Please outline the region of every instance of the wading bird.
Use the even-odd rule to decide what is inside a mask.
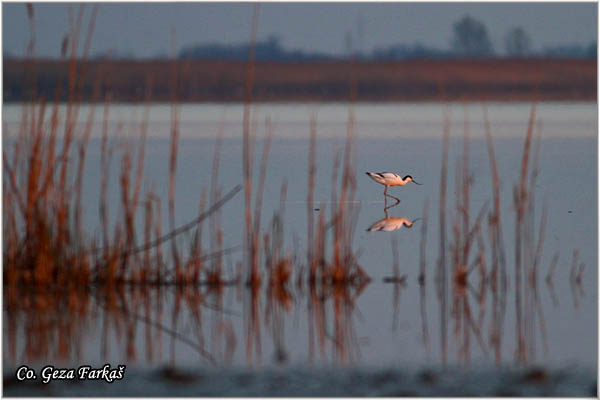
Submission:
[[[406,175],[403,179],[400,175],[393,173],[387,172],[377,173],[369,172],[365,172],[369,177],[375,181],[385,186],[384,196],[387,196],[400,200],[395,197],[387,194],[388,187],[393,186],[403,186],[410,182],[412,182],[418,185],[422,185],[417,182],[410,175]]]

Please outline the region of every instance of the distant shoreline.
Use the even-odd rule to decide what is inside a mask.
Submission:
[[[501,102],[524,101],[597,101],[597,65],[596,60],[535,58],[537,59],[477,59],[378,61],[322,61],[295,63],[271,62],[255,62],[252,102],[313,102],[342,103],[350,101],[374,102],[497,101]],[[77,60],[77,69],[85,68],[80,90],[82,102],[103,102],[107,97],[111,102],[132,103],[148,101],[154,103],[177,101],[183,103],[243,103],[248,67],[248,62],[209,60],[143,60],[90,60],[82,64]],[[3,59],[3,98],[5,103],[16,103],[26,99],[27,88],[36,80],[36,97],[54,101],[60,81],[60,100],[64,101],[68,98],[69,76],[69,61]]]

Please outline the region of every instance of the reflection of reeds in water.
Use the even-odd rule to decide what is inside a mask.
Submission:
[[[195,354],[199,363],[226,365],[233,361],[238,345],[238,338],[247,336],[242,351],[249,364],[261,364],[263,357],[263,340],[268,339],[274,348],[273,361],[280,363],[288,361],[288,349],[299,350],[286,340],[285,329],[294,306],[302,308],[301,295],[281,287],[271,287],[246,298],[244,302],[245,312],[252,312],[252,318],[247,318],[242,331],[237,331],[232,322],[241,316],[224,307],[223,295],[234,289],[216,290],[207,286],[199,288],[188,285],[170,288],[137,286],[72,290],[67,297],[60,290],[18,291],[13,288],[5,289],[5,361],[14,364],[26,362],[35,363],[52,360],[68,363],[87,359],[96,355],[105,360],[115,357],[131,362],[159,364],[165,362],[175,366],[183,354],[188,361]],[[356,302],[364,287],[338,286],[322,286],[307,298],[309,306],[316,310],[314,330],[318,338],[321,361],[352,363],[360,356],[359,345],[354,328]],[[98,333],[99,343],[88,339],[96,329]],[[307,355],[313,359],[314,346]]]
[[[466,111],[462,158],[457,162],[456,175],[456,206],[452,218],[450,242],[446,243],[446,173],[447,169],[449,121],[447,111],[445,115],[440,186],[440,253],[436,277],[438,299],[440,303],[440,334],[442,364],[447,363],[447,318],[451,317],[458,358],[467,364],[470,359],[471,336],[475,338],[483,354],[487,354],[488,346],[492,349],[495,362],[501,364],[502,340],[507,303],[509,274],[506,267],[505,247],[503,241],[500,196],[500,181],[486,106],[483,106],[484,126],[492,180],[492,208],[487,214],[487,234],[489,245],[485,242],[483,226],[487,203],[481,208],[475,220],[470,219],[470,193],[473,182],[469,168],[469,126]],[[515,230],[514,291],[516,346],[515,353],[517,363],[527,363],[535,360],[537,338],[541,337],[544,356],[548,355],[548,343],[545,318],[537,284],[542,256],[547,215],[546,206],[542,210],[541,216],[536,219],[536,203],[535,192],[541,143],[541,123],[535,124],[535,103],[531,109],[523,150],[520,175],[514,189]],[[558,259],[558,253],[553,260],[545,279],[555,306],[559,304],[553,290],[553,275]],[[575,252],[571,274],[572,288],[577,287],[584,265],[579,266]],[[488,338],[484,338],[484,326],[488,295],[491,299]],[[451,289],[451,308],[447,309],[447,286],[449,282]],[[573,290],[574,306],[578,304],[576,294],[582,290]],[[473,274],[479,276],[478,284],[474,285]],[[424,317],[423,338],[427,338]]]
[[[541,138],[541,127],[534,138],[535,118],[535,102],[531,109],[526,138],[524,143],[521,169],[520,184],[514,186],[514,206],[516,210],[515,237],[515,296],[517,341],[516,358],[518,362],[527,362],[535,357],[536,324],[539,328],[540,334],[542,338],[545,354],[547,354],[547,348],[545,320],[538,293],[537,280],[545,230],[546,218],[546,207],[543,209],[539,225],[539,232],[536,239],[535,228],[535,197],[536,179],[539,173],[538,167]],[[530,168],[531,148],[535,138],[533,160]],[[524,286],[522,279],[526,279]]]
[[[406,274],[400,275],[399,259],[398,254],[398,245],[396,236],[391,235],[391,243],[393,263],[392,269],[393,271],[393,277],[384,277],[384,282],[390,282],[395,283],[394,287],[393,298],[393,308],[392,331],[396,331],[398,324],[398,315],[400,299],[400,290],[406,286]]]
[[[356,301],[366,286],[366,282],[359,286],[347,285],[311,286],[308,298],[308,313],[309,341],[308,355],[310,363],[314,361],[315,343],[316,338],[321,361],[325,361],[327,357],[327,344],[331,343],[331,357],[333,361],[343,364],[351,363],[360,357],[359,345],[354,328],[354,324]]]
[[[492,297],[492,312],[490,331],[490,344],[494,351],[494,355],[496,364],[500,364],[501,360],[501,354],[503,323],[506,307],[507,274],[506,272],[505,257],[501,224],[500,193],[500,182],[491,133],[490,125],[487,113],[487,107],[483,107],[485,133],[492,178],[492,184],[493,206],[488,216],[488,230],[491,252],[491,269],[489,278]]]
[[[584,295],[582,283],[582,275],[584,271],[585,267],[585,263],[579,263],[579,253],[577,249],[573,251],[572,261],[570,271],[570,280],[571,292],[573,300],[574,307],[578,309],[579,301]]]
[[[352,322],[356,300],[370,280],[358,263],[352,244],[358,210],[349,207],[354,198],[355,186],[355,172],[352,167],[355,156],[353,145],[354,137],[354,117],[350,109],[340,182],[338,181],[342,156],[339,152],[335,154],[332,174],[331,215],[330,222],[326,221],[325,205],[321,203],[315,222],[314,190],[316,171],[316,119],[311,120],[310,131],[307,208],[308,226],[307,249],[308,301],[308,353],[310,362],[314,360],[315,346],[316,341],[322,359],[326,358],[326,344],[328,340],[332,342],[332,354],[337,361],[344,363],[352,361],[357,357],[358,348]],[[332,328],[328,328],[327,307],[328,301],[332,303]],[[327,243],[331,243],[331,255],[327,254]]]
[[[423,215],[423,222],[421,232],[420,255],[420,270],[418,278],[420,298],[420,312],[422,324],[422,332],[423,342],[428,358],[430,351],[429,331],[427,322],[426,290],[426,250],[427,230],[429,206],[429,199],[425,200]]]
[[[91,305],[88,291],[72,292],[67,296],[57,296],[54,292],[42,290],[34,292],[23,292],[15,288],[5,288],[4,295],[4,305],[6,316],[6,323],[4,333],[6,337],[6,350],[7,358],[11,360],[47,360],[54,357],[60,360],[68,360],[76,355],[86,333],[86,325],[91,319]]]
[[[325,206],[321,203],[318,213],[316,225],[314,219],[315,210],[313,204],[316,169],[316,119],[311,119],[308,170],[308,220],[307,255],[309,292],[308,297],[309,360],[313,361],[316,339],[322,360],[326,355],[326,341],[332,341],[332,355],[338,362],[347,363],[358,357],[358,346],[353,327],[353,315],[356,301],[370,280],[359,264],[352,245],[358,211],[349,207],[353,200],[356,186],[354,166],[355,152],[353,147],[355,123],[352,108],[348,117],[347,133],[343,156],[341,182],[338,182],[341,153],[336,153],[333,164],[330,221],[326,222]],[[332,311],[332,327],[328,327],[327,301],[331,301]],[[326,243],[331,243],[332,253],[328,258]]]
[[[446,203],[447,181],[447,173],[448,153],[450,126],[450,118],[447,104],[444,110],[443,137],[442,162],[440,176],[439,216],[440,234],[439,255],[436,278],[437,284],[437,294],[440,304],[440,334],[441,348],[442,364],[446,366],[447,360],[447,280],[446,255]]]
[[[473,181],[469,167],[469,129],[468,120],[465,107],[463,150],[463,157],[457,165],[456,182],[456,211],[452,228],[453,235],[450,245],[450,257],[452,276],[452,306],[450,311],[455,323],[454,332],[457,340],[463,340],[458,349],[458,357],[468,363],[470,356],[470,339],[472,333],[485,353],[486,349],[483,342],[479,320],[474,317],[470,297],[470,293],[479,305],[484,297],[485,285],[480,285],[479,291],[474,289],[469,282],[469,274],[476,269],[480,272],[480,282],[485,281],[485,256],[482,241],[478,239],[479,253],[472,257],[472,249],[476,238],[480,236],[480,227],[486,207],[485,204],[472,224],[470,217],[470,192]]]
[[[316,163],[315,159],[316,155],[316,117],[313,115],[310,122],[310,131],[309,154],[308,166],[309,170],[308,175],[307,206],[307,238],[309,239],[307,245],[307,261],[309,272],[309,282],[315,282],[318,263],[318,259],[315,255],[315,251],[314,247],[315,243],[311,238],[313,238],[314,226],[314,190],[316,170]],[[323,214],[319,213],[319,217]]]

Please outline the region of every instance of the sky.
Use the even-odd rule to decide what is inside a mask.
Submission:
[[[504,50],[504,37],[509,29],[521,26],[530,34],[534,51],[547,46],[578,44],[586,45],[597,39],[597,3],[465,3],[262,3],[259,8],[258,39],[265,39],[271,35],[277,36],[285,48],[319,52],[335,55],[345,54],[347,47],[347,33],[351,32],[354,49],[368,52],[376,47],[419,42],[424,45],[445,49],[450,47],[453,23],[466,14],[481,20],[486,25],[495,50],[501,54]],[[150,57],[169,54],[172,50],[171,33],[174,27],[175,48],[179,51],[183,46],[201,43],[214,43],[229,44],[247,42],[250,36],[253,3],[200,3],[100,3],[91,45],[91,55],[113,51],[117,54]],[[59,55],[62,39],[68,31],[69,3],[38,3],[33,5],[36,36],[35,51],[38,56],[55,57]],[[24,3],[2,3],[2,32],[3,54],[23,55],[30,37],[30,28]],[[85,22],[90,17],[93,5],[88,3],[84,10]],[[70,3],[75,15],[80,3]]]

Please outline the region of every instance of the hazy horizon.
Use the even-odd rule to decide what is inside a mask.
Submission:
[[[369,52],[378,47],[417,43],[442,49],[449,49],[453,23],[467,14],[485,23],[495,51],[499,54],[504,54],[504,37],[511,28],[522,26],[531,38],[533,50],[538,51],[547,46],[587,45],[597,39],[597,3],[584,3],[328,3],[264,3],[260,5],[257,40],[264,40],[270,36],[278,36],[284,48],[335,55],[347,54],[349,37],[355,51]],[[253,8],[253,3],[202,3],[100,3],[90,50],[91,56],[113,50],[116,54],[143,58],[168,55],[171,50],[171,28],[175,30],[176,52],[189,45],[210,43],[233,44],[248,42]],[[36,39],[35,54],[44,57],[57,57],[60,53],[61,42],[68,30],[68,8],[80,3],[33,3]],[[24,3],[6,3],[2,5],[3,17],[3,53],[15,56],[23,55],[30,38],[30,28]],[[90,3],[84,9],[84,29],[93,9]],[[73,7],[73,14],[77,15],[77,9]]]

